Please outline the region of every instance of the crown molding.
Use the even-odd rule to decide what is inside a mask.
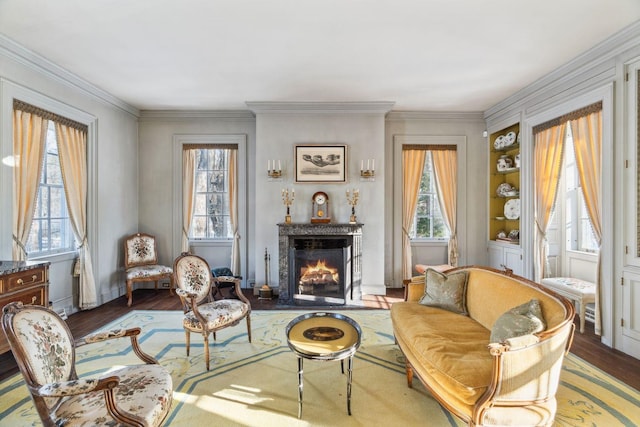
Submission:
[[[396,102],[384,101],[375,101],[373,102],[245,102],[249,109],[255,114],[280,114],[303,113],[325,114],[340,113],[377,114],[387,114]]]
[[[138,109],[103,90],[36,53],[28,49],[2,34],[0,34],[0,55],[5,56],[23,65],[32,70],[45,75],[55,81],[62,84],[79,90],[101,101],[113,106],[137,117],[140,114]]]
[[[636,21],[583,53],[520,90],[485,111],[484,118],[488,119],[506,109],[517,108],[533,100],[541,93],[546,91],[553,86],[557,87],[582,75],[588,75],[595,69],[606,67],[609,62],[611,67],[615,67],[614,63],[617,56],[626,51],[638,46],[640,42],[640,21]]]
[[[483,112],[479,111],[473,112],[440,112],[418,111],[391,111],[386,115],[386,120],[389,121],[424,120],[449,120],[472,121],[484,121],[484,117]]]
[[[170,120],[184,120],[204,118],[211,119],[227,119],[248,120],[255,121],[255,116],[251,111],[245,110],[140,110],[139,117],[139,121]]]

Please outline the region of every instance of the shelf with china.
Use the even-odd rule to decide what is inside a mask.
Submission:
[[[489,140],[489,166],[490,170],[489,179],[489,215],[488,236],[490,241],[519,245],[520,213],[520,135],[519,124],[515,124],[491,134]]]

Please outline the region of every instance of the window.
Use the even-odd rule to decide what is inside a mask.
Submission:
[[[38,257],[60,253],[74,251],[76,247],[67,207],[58,153],[54,120],[49,120],[46,139],[46,145],[41,176],[36,203],[35,212],[26,247],[26,251],[29,258]]]
[[[449,231],[443,220],[435,185],[435,177],[432,165],[431,151],[427,151],[424,169],[420,186],[417,205],[416,212],[410,234],[412,239],[447,239],[449,236]]]
[[[232,229],[230,219],[230,206],[228,173],[230,149],[197,149],[195,180],[195,198],[193,219],[189,238],[198,239],[232,239]]]
[[[579,175],[576,163],[572,135],[571,130],[571,126],[567,126],[567,133],[565,139],[565,164],[564,169],[565,177],[566,210],[565,214],[566,246],[568,249],[585,252],[596,252],[598,247],[585,204],[582,189],[580,185]]]

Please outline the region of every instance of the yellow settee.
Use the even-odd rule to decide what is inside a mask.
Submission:
[[[419,303],[425,289],[425,276],[416,276],[406,286],[406,301],[395,303],[391,308],[391,317],[396,341],[405,357],[408,387],[412,386],[414,374],[444,407],[471,426],[552,426],[556,411],[556,393],[563,359],[571,344],[574,330],[574,308],[570,301],[524,278],[485,267],[469,266],[446,271],[447,275],[463,270],[467,271],[466,300],[467,316]],[[532,300],[539,300],[546,327],[544,331],[506,340],[501,343],[490,343],[491,329],[502,314],[516,306]]]

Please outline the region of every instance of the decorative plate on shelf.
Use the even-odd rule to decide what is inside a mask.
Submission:
[[[501,183],[496,190],[496,194],[500,197],[504,197],[507,193],[512,191],[515,190],[512,186],[511,184],[504,182],[506,183]]]
[[[504,137],[503,135],[499,135],[494,142],[494,147],[495,149],[499,149],[503,148],[504,144]]]
[[[506,147],[513,145],[516,141],[516,133],[512,131],[512,132],[507,133],[504,137],[503,141],[503,145]]]
[[[520,215],[520,199],[511,199],[506,202],[504,208],[504,213],[506,218],[510,220],[514,220],[519,219]]]

